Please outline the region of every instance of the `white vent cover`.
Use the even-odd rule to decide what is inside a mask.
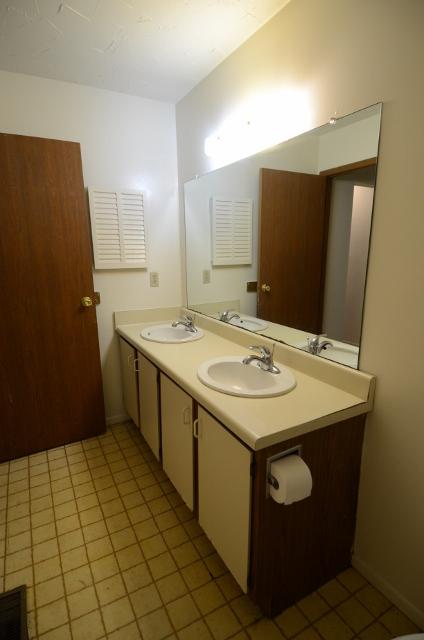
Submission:
[[[101,189],[89,188],[89,199],[92,237],[94,254],[94,263],[95,269],[114,269],[147,268],[147,253],[144,202],[144,192],[136,190],[111,191]]]
[[[252,263],[252,221],[253,203],[252,199],[244,198],[233,199],[217,197],[211,197],[212,221],[212,265],[246,265]]]

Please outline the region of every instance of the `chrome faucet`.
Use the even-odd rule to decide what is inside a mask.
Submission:
[[[320,338],[326,337],[326,334],[317,334],[313,338],[307,337],[307,351],[314,355],[319,355],[323,349],[324,351],[328,347],[333,346],[332,342],[328,340],[324,340],[320,342]]]
[[[176,327],[180,325],[184,326],[186,330],[192,333],[196,333],[197,329],[194,324],[194,317],[189,315],[184,315],[183,317],[176,321],[172,322],[172,327]]]
[[[274,344],[271,351],[267,346],[261,345],[252,345],[248,348],[255,351],[258,351],[260,355],[251,355],[244,358],[242,362],[247,365],[253,361],[257,361],[259,367],[263,370],[272,373],[280,373],[280,369],[273,363],[273,358]]]
[[[219,320],[226,322],[230,322],[232,318],[240,318],[240,316],[237,312],[229,310],[225,310],[219,313]]]

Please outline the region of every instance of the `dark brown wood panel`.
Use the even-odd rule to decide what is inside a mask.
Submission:
[[[274,616],[293,603],[310,593],[350,565],[355,525],[358,487],[365,416],[359,416],[265,449],[255,454],[256,472],[253,488],[253,503],[251,549],[251,596],[268,616]],[[266,474],[266,461],[268,457],[298,445],[302,445],[302,457],[311,470],[313,481],[313,488],[311,497],[290,505],[280,505],[270,498],[265,498]]]
[[[314,333],[320,333],[322,326],[322,310],[328,225],[328,212],[326,202],[326,178],[318,175],[268,169],[261,169],[259,277],[258,298],[258,316],[267,320]],[[270,287],[269,292],[261,290],[264,284]]]
[[[366,159],[359,161],[336,167],[331,168],[320,172],[320,176],[331,176],[342,175],[346,173],[350,173],[352,171],[377,165],[377,156],[372,158]]]
[[[2,304],[2,322],[0,338],[0,410],[2,418],[0,430],[0,460],[5,460],[94,435],[105,430],[105,422],[95,306],[83,309],[80,302],[82,296],[94,297],[88,216],[83,184],[80,148],[77,143],[5,134],[0,134],[0,205],[1,209],[0,260],[0,285]]]

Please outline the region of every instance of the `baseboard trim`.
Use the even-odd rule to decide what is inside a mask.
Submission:
[[[129,421],[130,419],[128,415],[126,414],[118,414],[120,415],[111,416],[106,418],[106,425],[108,426],[122,422]]]
[[[395,588],[382,577],[378,574],[365,562],[356,556],[354,555],[352,559],[352,566],[356,569],[387,597],[394,604],[418,626],[422,629],[424,629],[424,612],[420,610],[408,600]]]

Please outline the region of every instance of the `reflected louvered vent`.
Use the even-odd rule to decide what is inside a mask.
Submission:
[[[212,264],[217,266],[232,265],[246,265],[252,263],[252,221],[253,203],[252,199],[241,198],[233,199],[217,197],[213,197],[211,205],[212,213]]]
[[[145,222],[144,195],[142,191],[130,190],[112,191],[90,188],[89,197],[92,235],[94,255],[94,264],[96,269],[147,268],[147,248]]]

